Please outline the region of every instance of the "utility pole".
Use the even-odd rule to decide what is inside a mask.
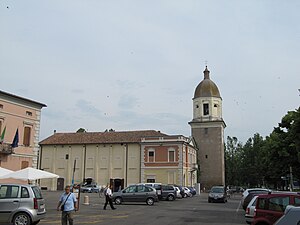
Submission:
[[[293,191],[293,177],[292,170],[292,166],[290,166],[290,191]]]

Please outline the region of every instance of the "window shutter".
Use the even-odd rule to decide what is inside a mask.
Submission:
[[[30,146],[30,140],[31,132],[31,128],[29,127],[25,127],[24,130],[24,135],[23,142],[24,146]]]

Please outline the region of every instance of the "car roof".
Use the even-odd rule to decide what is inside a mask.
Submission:
[[[1,183],[0,186],[5,185],[10,185],[19,186],[34,187],[39,187],[37,185],[27,184],[21,184],[7,183]]]
[[[275,196],[300,196],[300,194],[295,192],[288,192],[290,193],[286,192],[281,192],[283,193],[279,192],[274,192],[276,193],[271,192],[273,193],[263,194],[258,195],[258,198],[267,198]]]

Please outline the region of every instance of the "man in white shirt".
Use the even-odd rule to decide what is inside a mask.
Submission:
[[[113,210],[117,209],[113,206],[112,199],[112,189],[111,191],[112,185],[107,185],[107,187],[105,193],[106,202],[105,200],[104,208],[102,209],[106,210],[106,207],[108,203],[109,203],[112,210]]]

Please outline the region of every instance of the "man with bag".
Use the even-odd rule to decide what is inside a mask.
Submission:
[[[67,225],[69,220],[69,225],[73,225],[73,219],[74,211],[77,210],[77,200],[74,194],[70,192],[70,187],[68,184],[65,188],[65,192],[61,195],[59,202],[58,201],[57,211],[62,211],[61,224],[63,225]]]

